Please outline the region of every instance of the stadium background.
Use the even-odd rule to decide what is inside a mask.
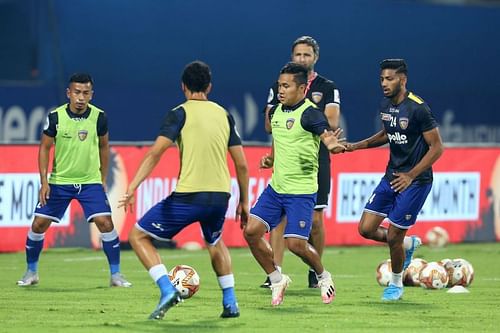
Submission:
[[[205,60],[212,67],[214,88],[211,98],[223,105],[234,115],[240,133],[247,143],[266,147],[270,138],[264,133],[262,113],[269,88],[282,65],[289,59],[291,41],[303,34],[315,36],[322,48],[316,70],[334,80],[340,88],[342,103],[342,124],[349,140],[358,140],[378,130],[377,109],[381,96],[378,80],[378,62],[387,57],[402,57],[408,60],[410,70],[409,89],[428,101],[441,126],[441,133],[447,146],[465,146],[470,148],[453,152],[449,163],[439,167],[451,177],[443,182],[457,186],[478,179],[476,195],[476,215],[426,222],[422,233],[433,224],[445,225],[451,232],[453,241],[498,239],[494,226],[495,215],[499,215],[497,175],[500,135],[500,99],[496,97],[500,89],[500,64],[497,59],[500,54],[500,8],[495,1],[401,1],[377,0],[338,1],[265,1],[237,2],[224,0],[213,2],[193,1],[117,1],[0,0],[0,190],[0,251],[22,249],[33,198],[28,189],[37,189],[36,148],[22,145],[37,143],[47,110],[64,102],[68,76],[77,71],[89,71],[96,81],[94,103],[108,112],[111,140],[116,143],[140,145],[155,138],[158,126],[165,112],[182,101],[179,81],[183,65],[195,59]],[[81,214],[74,213],[68,226],[52,232],[55,240],[48,245],[91,245],[89,233],[82,233]],[[381,172],[386,160],[372,162],[381,155],[358,153],[356,167],[335,172]],[[131,156],[140,157],[140,149],[115,145],[116,168]],[[167,165],[159,177],[172,182],[174,165]],[[332,214],[331,238],[340,224],[337,214]],[[359,244],[357,236],[350,240],[332,240],[332,244]],[[7,242],[21,235],[21,247]],[[128,165],[125,180],[136,170]],[[451,198],[459,197],[459,190],[450,191]],[[480,228],[487,230],[479,236],[472,231]],[[341,178],[332,178],[335,187]],[[24,221],[16,216],[24,213]]]

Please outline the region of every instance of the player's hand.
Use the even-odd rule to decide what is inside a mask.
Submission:
[[[274,163],[274,157],[269,154],[267,154],[261,158],[259,168],[265,169],[272,168]]]
[[[45,206],[47,202],[47,201],[50,197],[50,188],[49,184],[45,183],[47,184],[42,184],[40,189],[39,192],[39,202],[41,207]]]
[[[237,222],[239,219],[240,223],[240,229],[244,229],[248,221],[249,211],[248,203],[242,203],[240,202],[237,207],[235,219]]]
[[[119,201],[118,209],[119,208],[124,207],[124,211],[127,212],[127,208],[128,208],[130,213],[133,213],[133,208],[135,201],[135,199],[134,192],[130,191],[127,191],[127,193],[125,193]]]
[[[352,152],[356,150],[356,147],[354,143],[351,143],[347,142],[345,143],[344,144],[345,148],[345,152]]]
[[[392,174],[396,177],[391,181],[391,188],[395,191],[400,193],[410,186],[413,180],[413,178],[407,173],[403,173],[395,172]]]
[[[320,135],[321,139],[329,151],[334,154],[342,153],[346,151],[346,148],[343,143],[345,140],[345,138],[340,138],[341,135],[343,131],[340,127],[334,131],[330,131],[325,129],[323,134]]]

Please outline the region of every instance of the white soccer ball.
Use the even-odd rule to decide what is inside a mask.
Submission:
[[[419,286],[420,284],[419,277],[421,269],[427,264],[427,261],[423,259],[419,258],[414,258],[411,262],[410,264],[404,272],[403,279],[403,284],[407,286]]]
[[[185,299],[192,297],[198,290],[200,286],[200,278],[198,274],[195,269],[190,266],[186,265],[177,265],[168,274],[171,281],[174,286],[180,293],[182,298]]]
[[[438,248],[443,247],[447,244],[449,240],[449,236],[447,231],[444,228],[438,226],[431,228],[426,234],[426,241],[429,246],[434,248]]]
[[[436,262],[430,262],[424,266],[421,271],[419,276],[419,280],[420,284],[423,288],[430,289],[441,289],[446,287],[448,283],[449,278],[446,270],[443,265]]]
[[[472,283],[474,276],[474,270],[472,265],[466,259],[458,258],[451,261],[449,273],[449,281],[448,286],[452,287],[457,285],[467,287]]]
[[[388,286],[392,276],[391,260],[387,258],[387,260],[382,261],[378,266],[376,270],[376,279],[379,285],[384,287]]]

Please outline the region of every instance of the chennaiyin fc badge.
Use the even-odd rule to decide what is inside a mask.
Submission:
[[[78,136],[80,140],[80,141],[84,141],[87,138],[88,132],[87,130],[79,130],[78,132]]]

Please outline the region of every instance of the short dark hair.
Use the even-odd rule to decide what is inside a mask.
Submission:
[[[210,67],[205,63],[201,61],[197,60],[188,64],[184,69],[182,76],[182,83],[192,92],[205,92],[208,88],[211,81],[211,74]]]
[[[380,64],[380,68],[381,70],[388,69],[394,69],[397,73],[401,73],[405,75],[409,74],[408,73],[408,68],[406,63],[404,59],[384,59]]]
[[[297,44],[305,44],[313,48],[314,53],[316,56],[317,57],[319,56],[319,52],[320,50],[319,45],[315,39],[309,36],[302,36],[298,38],[297,38],[292,45],[292,55]]]
[[[94,86],[94,82],[90,74],[84,73],[75,73],[70,77],[69,82],[69,84],[74,83],[89,83],[93,86],[92,87]]]
[[[308,76],[307,78],[308,72],[307,68],[297,63],[291,62],[289,62],[281,69],[280,74],[293,74],[294,76],[294,81],[299,85],[303,84],[307,84]]]

